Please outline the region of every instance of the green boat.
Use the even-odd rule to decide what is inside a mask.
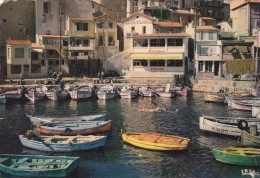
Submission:
[[[226,163],[237,165],[248,166],[260,166],[260,149],[254,148],[243,148],[233,147],[229,147],[227,148],[213,149],[212,151],[214,156],[216,160],[221,162]]]
[[[32,155],[16,155],[0,154],[0,172],[2,172],[9,175],[20,177],[65,177],[73,171],[77,166],[79,161],[79,157],[58,156],[54,156]]]

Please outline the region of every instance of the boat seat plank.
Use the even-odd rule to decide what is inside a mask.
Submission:
[[[65,141],[62,142],[65,144],[69,144],[73,139],[74,141],[75,137],[71,137],[73,138],[70,138]]]
[[[2,163],[9,159],[10,158],[1,158],[0,161],[0,163]]]

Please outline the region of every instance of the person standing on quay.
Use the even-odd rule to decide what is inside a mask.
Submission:
[[[24,78],[23,77],[23,73],[21,71],[20,76],[20,84],[22,85]]]

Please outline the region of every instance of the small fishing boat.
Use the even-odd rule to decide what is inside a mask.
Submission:
[[[79,162],[79,157],[59,156],[54,156],[32,155],[21,155],[1,154],[0,157],[0,171],[6,174],[17,177],[51,177],[49,178],[58,177],[65,177],[71,173],[77,166]]]
[[[134,88],[125,86],[123,87],[118,89],[118,93],[121,98],[132,99],[137,97],[138,95],[138,90],[137,90]]]
[[[223,93],[205,93],[204,100],[207,102],[213,102],[224,103],[225,98],[225,94]]]
[[[40,151],[59,152],[83,151],[98,148],[104,146],[106,142],[107,138],[107,136],[96,136],[92,135],[84,136],[80,135],[74,136],[38,136],[34,135],[31,131],[25,135],[19,135],[19,138],[23,146],[33,149],[40,150]]]
[[[251,94],[251,92],[243,91],[245,92],[236,92],[226,93],[225,96],[225,102],[227,103],[231,100],[235,100],[248,99],[246,98],[250,99],[253,98]]]
[[[68,98],[69,96],[69,92],[66,90],[61,90],[57,88],[49,88],[45,87],[44,91],[46,92],[46,95],[48,99],[55,101],[60,100],[64,100]]]
[[[233,109],[237,110],[252,111],[252,107],[255,106],[260,106],[260,100],[231,100],[230,102],[229,100],[228,106],[229,106]]]
[[[23,93],[21,89],[17,89],[19,90],[7,91],[5,92],[0,94],[0,104],[7,104],[17,101],[21,100],[21,99],[23,95]]]
[[[100,99],[104,99],[104,100],[108,99],[112,99],[116,97],[117,95],[117,93],[115,87],[112,85],[108,85],[101,87],[97,92],[97,97]]]
[[[177,93],[173,90],[170,90],[170,84],[168,84],[167,83],[166,88],[160,88],[155,90],[156,94],[160,96],[160,97],[164,97],[169,98],[176,97]]]
[[[156,108],[152,109],[154,108],[140,109],[137,111],[144,112],[166,112],[167,111],[166,107],[158,107]]]
[[[141,148],[152,150],[165,151],[184,150],[186,150],[188,146],[190,140],[187,138],[172,135],[168,135],[153,133],[122,133],[122,137],[125,142]]]
[[[144,97],[154,97],[155,96],[155,92],[150,86],[146,87],[143,87],[143,86],[138,89],[139,90],[139,94]]]
[[[199,119],[199,127],[201,131],[206,131],[220,134],[234,136],[241,136],[241,129],[243,130],[252,125],[257,125],[259,129],[260,127],[260,119],[252,118],[239,118],[223,117],[205,116],[201,116]],[[259,131],[260,133],[260,130],[258,130]]]
[[[214,156],[217,161],[230,164],[245,166],[260,166],[260,149],[254,148],[243,148],[231,147],[227,147],[229,148],[225,148],[213,149],[212,151]]]
[[[256,147],[260,148],[260,136],[258,135],[254,135],[245,131],[242,131],[241,138],[241,145],[247,147]]]
[[[39,88],[35,88],[37,89],[32,89],[27,93],[29,94],[25,94],[26,98],[29,99],[30,102],[35,103],[36,101],[43,100],[46,96],[46,92]]]
[[[41,123],[36,123],[35,126],[37,130],[41,133],[49,135],[67,135],[67,136],[71,135],[75,135],[79,134],[82,135],[98,133],[109,131],[111,127],[111,120],[107,121],[87,121],[81,122],[71,121],[61,122]]]
[[[91,97],[92,97],[92,92],[93,94],[92,88],[91,86],[85,85],[83,86],[79,86],[72,88],[71,88],[69,92],[72,100],[82,100],[87,99]]]
[[[95,115],[81,116],[65,117],[60,118],[56,117],[47,117],[37,116],[33,116],[26,114],[30,119],[33,124],[39,122],[49,122],[66,121],[104,121],[106,117],[106,115],[98,114],[100,115]]]

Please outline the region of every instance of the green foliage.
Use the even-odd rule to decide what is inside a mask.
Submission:
[[[227,22],[232,28],[232,22],[233,24],[232,18],[229,18],[227,21]]]
[[[247,72],[252,73],[256,72],[255,71],[255,61],[256,60],[252,59],[247,60],[249,59],[245,60],[238,60],[226,61],[226,65],[227,73],[230,74],[238,73],[241,74],[246,74]]]
[[[171,16],[171,11],[169,9],[160,7],[152,7],[151,10],[151,16],[156,17],[160,20],[158,21],[169,21]]]

